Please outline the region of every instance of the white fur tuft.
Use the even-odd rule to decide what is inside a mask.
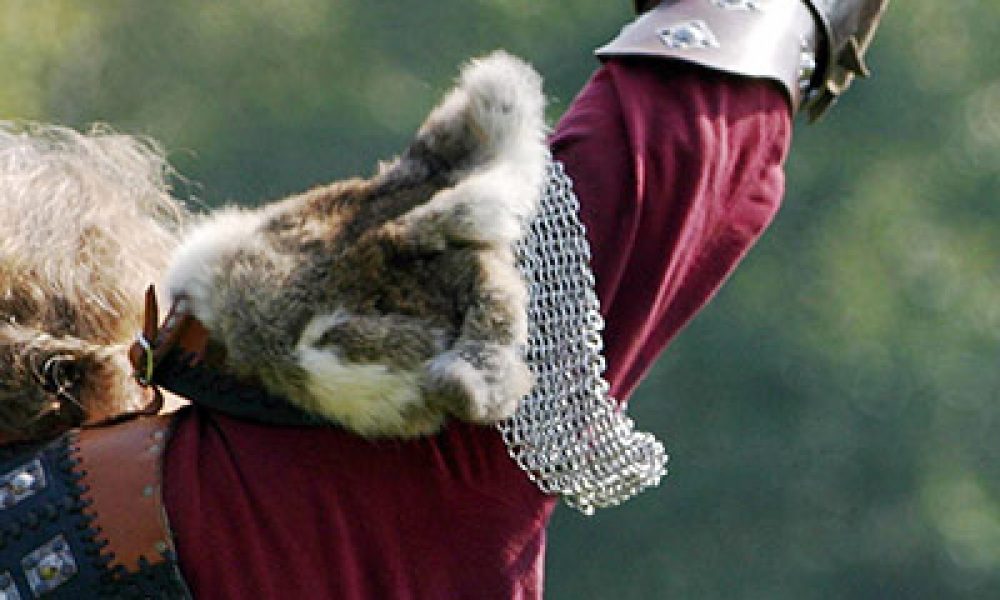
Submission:
[[[305,407],[313,412],[336,420],[358,433],[365,435],[399,434],[403,432],[428,433],[437,428],[441,421],[419,424],[412,421],[411,409],[425,405],[420,389],[419,375],[411,371],[393,370],[382,364],[361,364],[344,361],[334,350],[316,345],[327,330],[351,318],[349,314],[340,311],[314,317],[305,328],[296,348],[298,364],[307,374],[306,386],[313,402]]]
[[[456,86],[431,113],[418,135],[422,136],[434,130],[447,130],[466,124],[480,137],[482,160],[499,159],[527,167],[521,175],[528,178],[530,184],[542,182],[540,170],[532,167],[544,164],[546,153],[544,115],[544,96],[542,92],[542,79],[527,63],[499,49],[483,58],[471,61],[463,67]]]
[[[453,215],[440,220],[447,223],[446,234],[452,238],[491,244],[497,247],[508,246],[523,236],[526,225],[537,209],[547,154],[545,142],[544,103],[540,77],[527,63],[502,51],[497,51],[485,57],[471,61],[463,68],[457,86],[432,113],[421,131],[422,135],[440,131],[458,130],[465,124],[478,135],[481,146],[475,171],[468,173],[453,187],[441,191],[429,202],[413,210],[403,218],[412,224],[437,215]]]
[[[544,152],[544,97],[542,91],[542,79],[527,63],[503,51],[496,51],[483,58],[473,60],[464,67],[459,78],[458,92],[468,95],[471,121],[480,128],[496,155],[502,155],[512,152],[519,154],[525,152]]]
[[[462,348],[457,348],[438,355],[428,363],[427,370],[432,384],[441,383],[445,389],[457,385],[466,392],[466,403],[458,409],[461,418],[473,422],[490,423],[509,418],[514,414],[520,401],[531,391],[533,378],[525,363],[512,347],[491,344],[486,347],[492,363],[489,368],[491,377],[487,377],[483,368],[472,364],[462,356]]]
[[[238,250],[253,238],[262,218],[262,213],[232,207],[218,211],[191,230],[174,253],[165,280],[171,300],[184,295],[192,302],[192,312],[206,326],[211,327],[217,320],[212,311],[210,299],[213,295],[217,276]]]

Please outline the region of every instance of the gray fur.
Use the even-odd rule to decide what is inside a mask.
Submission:
[[[511,244],[519,238],[538,201],[545,162],[540,78],[524,63],[500,51],[466,66],[456,87],[431,114],[405,153],[370,179],[339,182],[276,203],[254,212],[227,210],[204,223],[179,250],[167,275],[170,294],[190,298],[194,314],[208,326],[213,342],[225,348],[228,368],[243,378],[259,380],[271,392],[284,395],[307,410],[334,418],[361,434],[410,436],[434,432],[448,415],[485,424],[509,417],[532,383],[521,353],[526,340],[526,287],[514,265]]]

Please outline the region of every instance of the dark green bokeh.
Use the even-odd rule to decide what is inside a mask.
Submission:
[[[896,0],[870,58],[876,79],[860,83],[824,123],[797,130],[785,207],[767,235],[713,304],[680,336],[631,402],[636,419],[668,441],[672,469],[662,488],[588,520],[561,508],[551,529],[547,579],[550,598],[1000,598],[1000,276],[1000,205],[995,198],[1000,174],[1000,4],[967,0]],[[553,121],[596,66],[588,51],[614,35],[627,16],[628,2],[501,0],[363,2],[359,0],[97,2],[5,0],[0,18],[0,109],[4,118],[37,119],[82,126],[97,120],[162,140],[180,170],[194,182],[181,190],[210,205],[231,201],[254,203],[347,175],[370,173],[376,160],[396,154],[465,59],[500,46],[531,60],[546,77]]]

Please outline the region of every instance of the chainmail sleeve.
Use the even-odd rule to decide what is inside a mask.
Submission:
[[[516,250],[518,265],[529,287],[529,335],[526,356],[537,383],[513,417],[498,425],[511,456],[544,493],[560,495],[567,504],[590,516],[598,508],[618,505],[651,486],[656,486],[666,473],[667,456],[663,446],[653,435],[636,430],[633,422],[609,394],[609,385],[603,377],[605,366],[601,333],[604,325],[589,263],[590,251],[571,180],[560,162],[550,159],[546,182],[538,212]]]

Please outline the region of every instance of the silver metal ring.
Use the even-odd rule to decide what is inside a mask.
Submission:
[[[146,386],[151,384],[154,368],[154,362],[153,349],[151,343],[147,340],[141,331],[136,337],[136,341],[143,349],[145,357],[145,367],[144,372],[138,372],[134,375],[140,384]]]

